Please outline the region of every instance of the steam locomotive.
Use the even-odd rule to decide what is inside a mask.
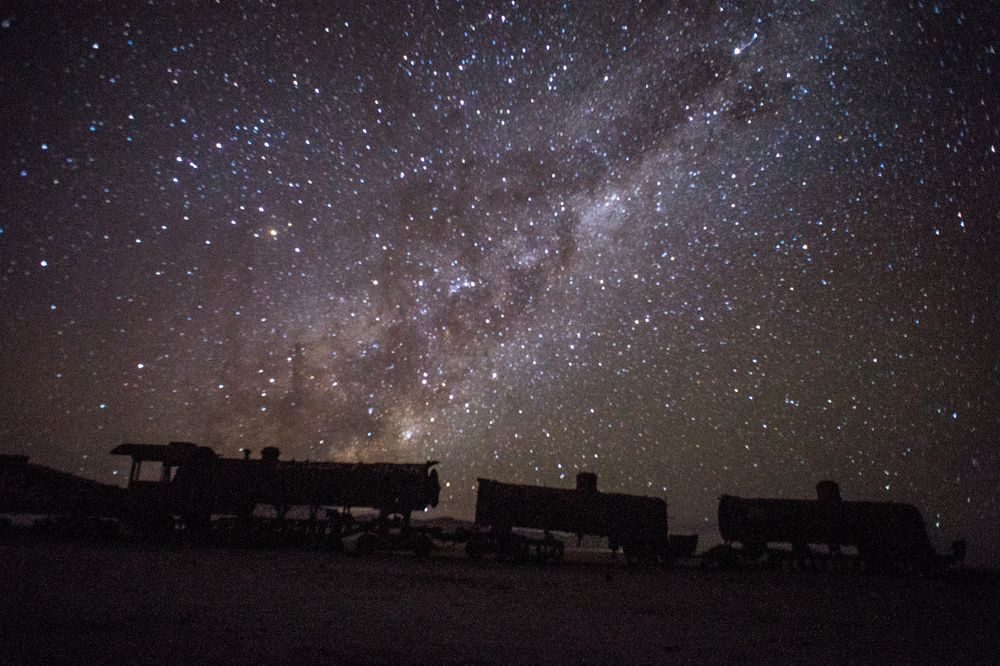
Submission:
[[[165,539],[179,534],[185,538],[262,545],[306,545],[340,547],[343,539],[361,533],[363,546],[388,540],[393,545],[426,555],[433,546],[428,537],[410,531],[411,513],[438,505],[440,486],[434,460],[418,464],[305,462],[281,460],[279,449],[267,446],[255,460],[247,450],[242,459],[221,457],[209,448],[179,441],[163,445],[125,443],[113,449],[111,454],[131,457],[127,488],[121,489],[28,463],[25,456],[0,457],[0,514],[43,516],[47,524],[63,526],[115,522],[125,534],[146,539]],[[356,520],[353,509],[371,509],[376,515],[371,520]],[[257,515],[259,507],[270,508],[271,518]],[[14,528],[8,519],[7,531]]]
[[[265,447],[257,459],[246,449],[243,458],[223,458],[209,448],[179,441],[164,445],[124,443],[112,450],[111,454],[131,457],[126,500],[122,513],[125,524],[141,531],[167,534],[180,530],[201,538],[212,534],[253,543],[294,543],[340,547],[344,538],[360,533],[362,548],[390,544],[427,555],[433,546],[428,537],[410,531],[411,514],[438,505],[440,487],[435,460],[417,464],[308,462],[281,460],[277,447]],[[352,509],[372,509],[378,514],[373,520],[359,521],[352,515]],[[260,506],[269,507],[274,515],[272,520],[260,520],[255,514]],[[291,515],[305,512],[305,517]]]
[[[695,554],[698,535],[669,535],[667,505],[662,498],[598,492],[596,475],[581,471],[573,489],[511,484],[479,478],[474,527],[447,532],[411,523],[411,514],[437,506],[441,489],[435,461],[408,464],[303,462],[280,459],[280,450],[267,446],[256,459],[246,450],[242,458],[224,458],[208,447],[175,441],[166,445],[125,443],[110,452],[132,459],[126,488],[103,484],[28,462],[25,456],[0,456],[0,534],[16,531],[4,514],[41,515],[40,525],[61,526],[63,535],[107,534],[110,529],[145,538],[186,538],[263,545],[304,545],[337,548],[353,537],[356,550],[408,550],[424,556],[439,543],[464,544],[467,556],[476,560],[488,555],[511,560],[560,561],[565,544],[555,533],[603,538],[613,553],[622,550],[627,560],[669,562]],[[820,562],[859,562],[864,568],[931,571],[962,561],[966,543],[956,541],[949,556],[935,553],[919,510],[909,504],[843,501],[835,482],[819,482],[816,500],[720,498],[718,513],[719,530],[724,543],[700,556],[704,566],[743,565],[762,562],[815,566]],[[373,517],[357,517],[353,510],[367,510]],[[260,517],[260,507],[269,507],[270,517]]]
[[[123,443],[111,451],[112,455],[128,456],[132,459],[128,489],[131,495],[140,497],[138,503],[181,518],[194,526],[220,514],[248,518],[257,505],[270,505],[282,519],[292,507],[305,507],[314,514],[322,507],[374,508],[384,516],[398,514],[408,523],[411,512],[437,506],[440,490],[435,460],[419,464],[305,462],[280,460],[280,449],[266,446],[259,459],[251,459],[251,451],[245,450],[243,459],[221,458],[210,448],[188,443],[175,442],[165,445]],[[151,480],[143,480],[143,465],[158,464],[158,474]]]

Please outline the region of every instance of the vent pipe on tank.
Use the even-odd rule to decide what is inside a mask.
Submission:
[[[597,475],[589,472],[578,472],[576,479],[576,488],[578,491],[597,492]]]
[[[839,486],[835,481],[829,480],[823,480],[818,483],[816,487],[817,499],[822,502],[832,502],[841,501]]]

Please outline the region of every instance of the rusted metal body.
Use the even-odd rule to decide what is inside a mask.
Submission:
[[[668,545],[666,502],[660,498],[600,492],[596,489],[596,476],[584,474],[579,477],[576,490],[504,483],[487,479],[479,479],[475,520],[477,526],[505,535],[513,528],[524,528],[609,538],[609,545],[614,551],[621,547],[627,556],[651,557],[666,557]]]
[[[27,456],[0,455],[0,513],[47,515],[67,515],[97,517],[113,517],[116,513],[124,491],[120,488],[29,462]]]
[[[740,543],[745,554],[754,557],[764,553],[771,544],[791,544],[793,554],[809,554],[812,546],[821,546],[835,554],[845,547],[855,548],[859,559],[871,566],[898,566],[924,568],[960,559],[964,551],[964,544],[954,543],[954,554],[948,557],[938,556],[930,542],[924,521],[918,509],[909,504],[884,502],[844,501],[840,499],[839,490],[833,482],[821,482],[817,488],[818,500],[808,500],[755,498],[751,499],[725,495],[720,498],[718,512],[720,534],[726,543]]]
[[[184,517],[205,520],[217,515],[249,516],[257,505],[270,505],[281,515],[291,507],[305,507],[314,511],[321,507],[372,508],[385,515],[397,514],[408,517],[411,512],[437,505],[440,488],[434,460],[419,464],[303,462],[279,460],[279,451],[271,446],[264,450],[261,458],[223,458],[209,448],[185,443],[172,443],[166,445],[124,444],[112,450],[111,454],[132,456],[129,491],[143,504]],[[159,463],[161,468],[156,480],[142,481],[142,464]]]

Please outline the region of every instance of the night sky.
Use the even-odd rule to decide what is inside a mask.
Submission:
[[[104,481],[121,479],[126,462],[106,454],[119,441],[196,441],[231,456],[272,444],[297,459],[442,461],[442,514],[471,517],[476,476],[571,487],[578,469],[598,472],[600,489],[667,497],[674,530],[716,538],[717,495],[812,497],[817,479],[839,479],[845,499],[905,500],[921,507],[937,546],[965,535],[973,560],[1000,562],[1000,470],[995,433],[1000,432],[999,108],[997,9],[992,3],[592,3],[440,2],[364,6],[179,3],[28,3],[0,15],[0,82],[4,132],[0,189],[0,392],[0,449]]]

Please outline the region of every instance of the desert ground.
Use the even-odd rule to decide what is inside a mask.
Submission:
[[[353,555],[291,550],[258,551],[190,546],[156,547],[124,544],[0,543],[0,663],[263,663],[506,664],[539,663],[595,664],[732,663],[1000,663],[1000,586],[995,572],[965,571],[934,578],[868,576],[858,572],[704,571],[686,565],[669,568],[630,566],[599,553],[572,554],[563,565],[516,565],[491,561],[471,562],[453,552],[436,553],[426,560],[400,554]]]

